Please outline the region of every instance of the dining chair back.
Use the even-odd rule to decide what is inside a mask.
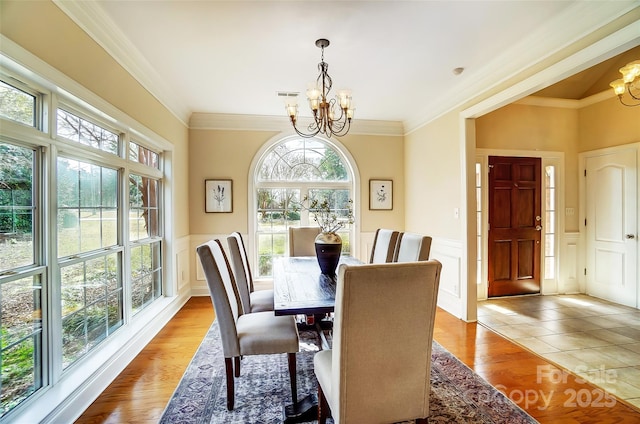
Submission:
[[[424,261],[429,259],[432,238],[428,236],[424,236],[420,234],[405,232],[399,234],[394,255],[393,262],[403,262]]]
[[[399,233],[398,231],[380,228],[376,230],[369,263],[381,263],[392,262]]]
[[[315,247],[315,239],[318,234],[320,234],[320,227],[289,227],[289,256],[293,257],[298,256],[316,256]]]
[[[410,421],[425,422],[429,415],[430,375],[434,324],[441,267],[440,261],[354,265],[342,265],[339,270],[337,286],[332,349],[318,352],[314,357],[314,369],[319,385],[319,422],[324,424],[329,408],[335,423],[388,423]]]
[[[299,349],[299,338],[296,324],[293,316],[275,316],[273,312],[259,312],[244,314],[240,303],[235,281],[225,253],[219,240],[215,239],[197,247],[197,253],[201,263],[214,307],[216,319],[219,328],[225,365],[227,394],[227,409],[232,410],[234,406],[234,377],[240,377],[240,357],[248,355],[287,353],[293,404],[297,403],[296,360],[296,353]]]
[[[227,239],[228,247],[238,292],[242,307],[244,313],[267,311],[273,311],[273,290],[261,290],[255,291],[254,288],[251,269],[249,263],[245,245],[242,237],[239,232],[233,232]]]

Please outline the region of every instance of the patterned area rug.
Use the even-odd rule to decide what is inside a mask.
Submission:
[[[234,411],[227,411],[225,373],[218,324],[214,322],[196,353],[163,413],[160,423],[166,424],[189,423],[283,423],[283,405],[291,402],[286,355],[271,355],[249,356],[242,359],[241,377],[236,379]],[[537,422],[496,389],[434,341],[433,346],[429,423],[533,423]],[[313,355],[318,349],[318,335],[312,331],[300,331],[301,352],[297,355],[298,385],[298,398],[317,392],[317,383],[313,371]]]

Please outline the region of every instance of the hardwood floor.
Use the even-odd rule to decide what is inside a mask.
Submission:
[[[166,405],[212,322],[214,317],[211,301],[209,297],[192,297],[172,319],[79,418],[75,423],[157,423]]]
[[[499,388],[541,423],[636,423],[640,421],[640,412],[620,401],[610,398],[598,389],[551,365],[546,361],[480,325],[461,321],[442,310],[438,310],[434,338],[443,346],[493,385]],[[156,423],[214,317],[210,299],[206,297],[195,297],[190,299],[182,309],[125,370],[82,415],[76,423]]]

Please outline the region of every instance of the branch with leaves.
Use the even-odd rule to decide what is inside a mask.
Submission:
[[[342,228],[347,224],[352,224],[354,221],[353,211],[352,206],[353,202],[350,198],[348,202],[347,212],[345,216],[340,217],[331,209],[331,205],[327,199],[320,201],[317,199],[310,199],[306,195],[301,202],[294,206],[294,211],[306,210],[310,213],[313,214],[314,220],[318,225],[323,233],[332,233],[337,231]]]

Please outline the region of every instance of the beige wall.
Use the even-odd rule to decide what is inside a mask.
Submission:
[[[640,106],[632,107],[623,106],[616,98],[594,104],[583,108],[579,110],[579,152],[583,152],[608,147],[640,142]]]
[[[534,150],[560,152],[565,152],[565,207],[578,211],[578,161],[577,157],[579,138],[579,129],[578,110],[574,109],[535,106],[519,104],[511,104],[476,119],[476,146],[480,148],[493,149]],[[578,214],[566,217],[565,226],[565,231],[578,231]]]
[[[255,156],[264,144],[278,137],[278,133],[255,131],[239,131],[192,129],[190,133],[189,179],[190,213],[190,234],[222,234],[234,231],[248,232],[248,195],[250,166]],[[359,199],[361,210],[361,219],[360,232],[373,232],[377,227],[404,228],[404,161],[403,152],[404,146],[402,137],[349,135],[338,140],[343,145],[355,160],[360,176],[361,195]],[[233,180],[233,213],[205,213],[204,204],[204,179],[223,178]],[[394,183],[393,211],[368,211],[369,195],[368,185],[371,178],[393,179]]]
[[[175,188],[173,200],[175,209],[174,235],[180,237],[188,235],[189,222],[183,217],[188,216],[187,180],[186,175],[188,167],[188,135],[187,128],[159,102],[94,41],[56,6],[51,1],[11,1],[1,0],[0,5],[0,30],[2,34],[63,73],[170,142],[174,146],[172,154],[173,165],[171,177]]]
[[[460,123],[459,112],[452,112],[405,136],[405,164],[406,198],[405,202],[406,214],[406,230],[448,239],[459,240],[464,237],[461,233],[461,219],[454,216],[454,209],[461,209],[461,202],[463,185],[460,143]]]

